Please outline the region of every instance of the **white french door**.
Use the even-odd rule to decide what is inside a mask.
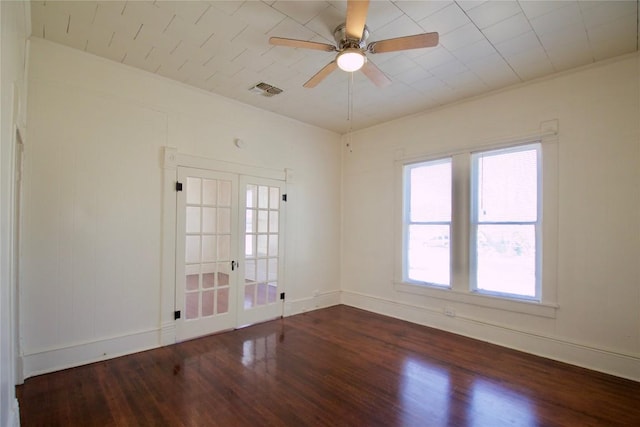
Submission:
[[[176,323],[176,336],[180,341],[235,327],[236,323],[235,307],[237,293],[234,289],[236,278],[231,266],[238,249],[238,177],[232,174],[196,169],[178,168],[178,182],[182,184],[182,190],[177,193],[178,206],[177,214],[176,269],[176,308],[180,313],[180,317]]]
[[[241,192],[244,196],[240,201],[241,220],[244,237],[240,243],[242,258],[239,271],[241,285],[239,286],[238,303],[238,326],[246,325],[276,318],[282,314],[282,301],[279,296],[283,289],[283,255],[284,205],[282,199],[285,187],[282,181],[250,177],[242,177],[240,181]]]
[[[176,309],[180,314],[176,322],[176,339],[180,341],[279,317],[282,312],[281,294],[283,270],[283,235],[284,213],[281,202],[285,182],[274,180],[241,176],[229,173],[178,167],[178,183],[182,184],[182,190],[177,193],[176,286]]]

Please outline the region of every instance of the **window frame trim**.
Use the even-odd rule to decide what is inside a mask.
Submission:
[[[558,120],[550,120],[540,123],[540,129],[522,135],[481,141],[475,144],[459,145],[456,149],[445,151],[424,151],[406,155],[404,149],[395,150],[394,167],[395,171],[394,224],[394,269],[392,285],[396,292],[427,296],[432,298],[500,310],[555,319],[558,307],[557,299],[559,188],[559,155]],[[544,220],[543,225],[539,231],[543,247],[540,248],[541,276],[540,300],[533,300],[513,297],[509,295],[485,294],[471,291],[469,278],[470,222],[470,178],[471,170],[470,157],[473,152],[494,150],[530,144],[540,143],[541,183],[541,200],[539,204]],[[456,162],[451,163],[453,167],[452,200],[452,227],[457,226],[460,230],[457,237],[451,237],[458,240],[456,248],[451,247],[451,287],[433,286],[425,284],[403,281],[404,267],[403,247],[405,238],[403,213],[405,196],[404,179],[404,165],[425,162],[459,155],[458,167],[462,163],[462,170],[456,170]]]

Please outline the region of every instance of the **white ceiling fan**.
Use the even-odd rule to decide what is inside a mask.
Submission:
[[[429,47],[438,45],[439,37],[438,32],[426,33],[371,42],[367,44],[369,32],[365,24],[370,0],[347,0],[347,7],[346,22],[338,26],[334,31],[335,45],[330,44],[278,37],[273,37],[269,39],[270,44],[298,48],[312,49],[330,52],[334,51],[338,52],[336,58],[324,67],[302,86],[309,88],[315,87],[337,68],[350,72],[361,70],[377,87],[384,87],[392,81],[372,62],[367,61],[366,53],[374,54]]]

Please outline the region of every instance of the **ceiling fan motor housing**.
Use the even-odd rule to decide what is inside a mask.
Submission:
[[[369,36],[369,31],[365,24],[361,39],[358,40],[354,39],[349,39],[346,34],[346,24],[344,23],[336,27],[334,31],[334,37],[339,51],[349,48],[366,49],[367,43],[366,43]]]

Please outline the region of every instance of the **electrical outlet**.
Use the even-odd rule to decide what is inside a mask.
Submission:
[[[444,309],[444,314],[447,316],[451,317],[455,317],[456,315],[454,308],[450,307],[451,306],[446,306]]]

